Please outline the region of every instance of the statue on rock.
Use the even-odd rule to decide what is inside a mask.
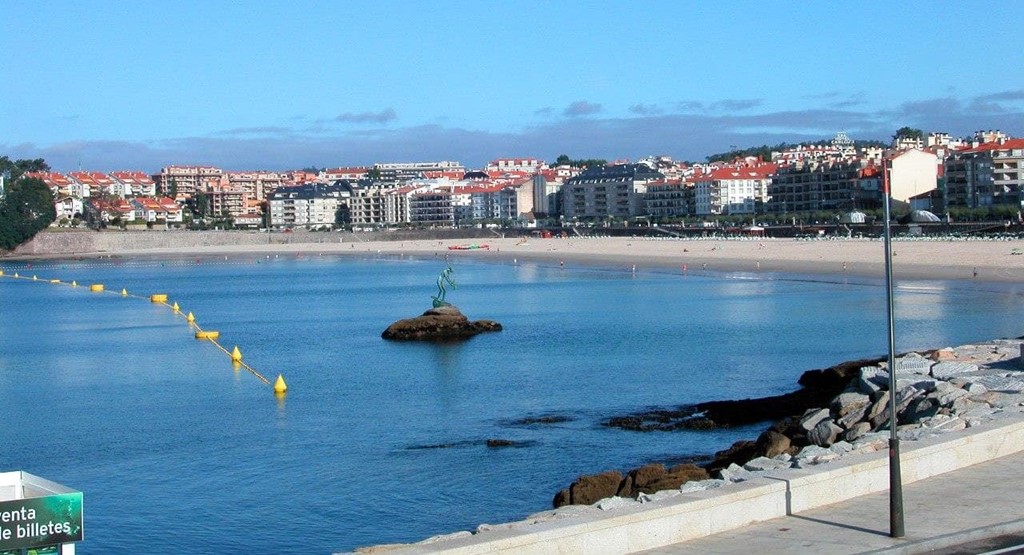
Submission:
[[[457,287],[457,285],[451,276],[454,272],[454,270],[450,265],[442,271],[437,280],[438,292],[438,296],[432,296],[433,307],[438,308],[440,307],[451,306],[451,304],[445,301],[446,293],[445,283],[448,283],[453,289]]]
[[[441,272],[437,280],[438,294],[431,297],[433,306],[421,315],[417,317],[397,321],[392,324],[382,333],[382,338],[390,340],[449,341],[463,340],[483,332],[501,331],[502,327],[500,323],[488,320],[469,321],[459,309],[446,300],[447,286],[455,288],[456,284],[452,276],[454,270],[450,264]]]

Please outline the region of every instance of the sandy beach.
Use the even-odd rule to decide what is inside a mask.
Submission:
[[[737,240],[675,240],[608,238],[530,240],[525,244],[509,239],[488,242],[490,249],[485,251],[445,251],[454,257],[495,258],[545,261],[549,263],[604,265],[619,266],[627,270],[672,269],[682,272],[717,272],[825,274],[884,277],[884,244],[876,240],[795,240],[791,239]],[[893,270],[895,278],[912,279],[974,280],[1010,282],[1024,279],[1024,256],[1011,253],[1024,251],[1024,242],[988,241],[894,241],[893,246]],[[390,254],[435,252],[439,246],[428,244],[392,245],[381,243],[365,246],[369,250],[377,249]]]
[[[777,273],[846,275],[884,278],[884,246],[882,241],[866,239],[705,239],[586,237],[540,239],[508,238],[424,240],[364,241],[327,234],[301,233],[264,243],[235,241],[230,233],[215,236],[217,245],[208,239],[180,242],[175,246],[166,246],[167,241],[148,240],[168,237],[160,233],[148,234],[99,234],[116,240],[121,235],[134,235],[131,242],[110,241],[92,251],[81,249],[69,252],[46,245],[10,258],[17,259],[105,256],[225,256],[282,254],[319,255],[450,256],[452,260],[532,261],[569,267],[582,265],[620,267],[628,271],[671,270],[695,274],[712,272]],[[994,282],[1024,281],[1024,253],[1024,240],[893,240],[893,272],[897,279],[971,280]],[[448,247],[469,245],[487,246],[470,250],[452,250]],[[189,238],[187,231],[177,237]]]

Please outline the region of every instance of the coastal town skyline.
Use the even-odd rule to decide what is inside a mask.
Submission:
[[[964,137],[980,129],[999,129],[1014,137],[1024,135],[1024,76],[1010,69],[1024,64],[1024,52],[978,46],[1014,36],[1024,19],[1018,12],[986,13],[966,5],[934,6],[916,1],[875,10],[859,5],[795,10],[750,3],[708,7],[693,3],[553,5],[525,2],[482,5],[442,2],[423,13],[401,3],[246,7],[215,3],[117,5],[52,2],[41,6],[13,5],[0,32],[0,71],[11,78],[0,91],[0,150],[14,158],[45,158],[56,171],[154,169],[172,164],[214,165],[237,170],[363,165],[384,161],[458,160],[473,168],[504,156],[635,159],[655,153],[698,162],[711,154],[754,145],[824,140],[843,130],[854,139],[886,141],[902,125]],[[980,37],[975,48],[964,36]]]

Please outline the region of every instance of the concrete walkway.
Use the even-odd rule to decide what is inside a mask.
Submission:
[[[642,552],[648,554],[713,554],[828,553],[832,555],[862,553],[884,553],[901,554],[922,553],[992,537],[1024,532],[1024,451],[916,482],[904,485],[905,523],[906,537],[899,539],[889,538],[889,496],[888,491],[866,495],[832,505],[743,527],[738,529]]]

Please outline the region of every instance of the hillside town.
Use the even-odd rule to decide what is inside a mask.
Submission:
[[[787,221],[797,217],[861,218],[881,208],[886,184],[898,206],[934,214],[947,221],[974,215],[1020,220],[1024,179],[1024,140],[996,131],[982,131],[960,140],[943,133],[897,135],[888,147],[859,147],[843,132],[824,144],[795,146],[763,156],[738,157],[730,161],[683,163],[664,156],[589,165],[549,163],[537,158],[499,158],[476,170],[454,161],[389,163],[308,171],[229,171],[212,166],[171,165],[152,175],[142,171],[31,172],[25,176],[41,180],[53,193],[57,217],[53,226],[135,229],[206,228],[291,230],[374,229],[483,226],[530,227],[561,224],[608,225],[625,222],[670,223],[735,220]]]

